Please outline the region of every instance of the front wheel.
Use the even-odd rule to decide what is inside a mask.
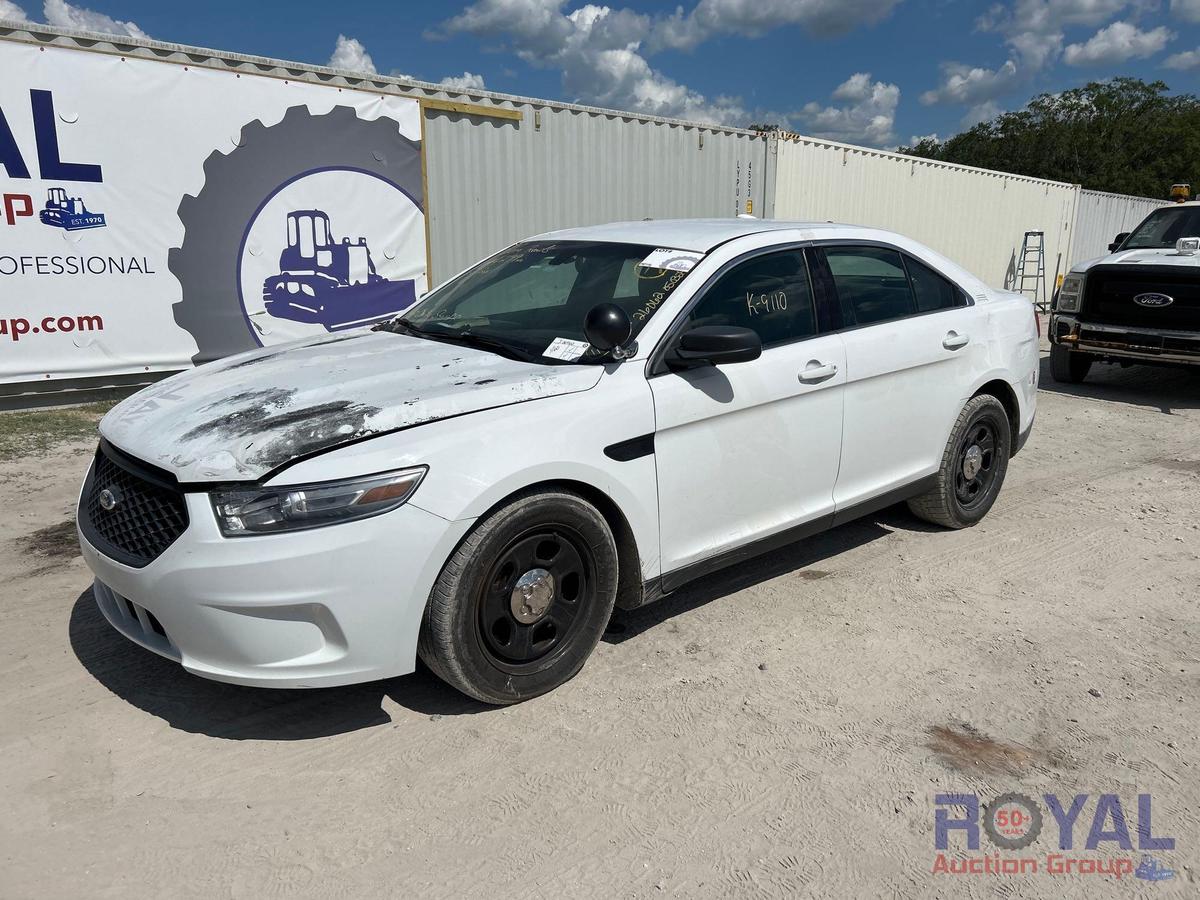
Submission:
[[[492,705],[510,704],[546,693],[569,680],[580,670],[598,642],[613,610],[618,584],[618,554],[613,536],[602,514],[584,498],[564,490],[524,494],[489,515],[468,536],[445,565],[428,602],[418,644],[418,654],[434,673],[461,692]]]
[[[1058,383],[1079,383],[1085,379],[1095,358],[1087,354],[1070,350],[1066,347],[1059,344],[1051,344],[1050,353],[1050,369],[1052,378]]]
[[[908,501],[909,509],[921,519],[949,528],[959,529],[975,525],[988,513],[1002,486],[1011,452],[1011,427],[1006,410],[997,398],[986,393],[973,398],[964,406],[946,445],[934,488],[927,493]]]

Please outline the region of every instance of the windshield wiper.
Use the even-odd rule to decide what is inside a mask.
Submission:
[[[499,340],[482,335],[475,334],[468,331],[440,333],[420,332],[421,336],[428,337],[435,340],[443,340],[493,352],[510,359],[526,362],[530,362],[535,358],[533,354],[515,347]]]
[[[468,329],[460,331],[431,331],[417,326],[401,317],[373,326],[373,330],[379,330],[425,338],[431,340],[483,349],[511,359],[527,362],[534,360],[534,355],[496,339],[473,333]]]
[[[393,319],[382,322],[372,326],[372,331],[386,331],[392,333],[413,335],[416,336],[429,336],[427,333],[403,319],[398,317]]]

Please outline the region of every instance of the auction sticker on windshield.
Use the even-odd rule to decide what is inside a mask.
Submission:
[[[581,358],[591,345],[585,342],[558,337],[547,346],[542,355],[549,358],[567,361],[575,361]]]
[[[678,250],[658,248],[654,250],[640,263],[638,267],[664,270],[671,270],[685,272],[689,271],[700,261],[701,255]]]

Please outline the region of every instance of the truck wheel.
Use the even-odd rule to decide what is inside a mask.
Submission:
[[[988,393],[973,398],[964,406],[947,442],[935,486],[931,491],[908,501],[909,508],[919,518],[949,528],[958,529],[972,526],[982,520],[993,504],[1002,486],[1011,452],[1011,428],[1007,412],[998,399]]]
[[[611,531],[600,512],[580,496],[564,491],[526,493],[491,514],[466,538],[443,568],[427,605],[418,642],[418,655],[438,677],[468,695],[489,704],[505,705],[536,697],[565,683],[580,670],[598,642],[614,607],[618,582],[618,554]]]
[[[1079,383],[1085,379],[1095,358],[1087,354],[1071,350],[1059,344],[1051,344],[1050,353],[1050,369],[1052,378],[1058,383]]]

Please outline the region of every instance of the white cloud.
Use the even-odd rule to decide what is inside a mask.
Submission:
[[[1200,47],[1195,50],[1182,52],[1174,54],[1166,58],[1162,65],[1166,68],[1181,71],[1188,71],[1200,69]]]
[[[30,21],[23,9],[11,0],[0,0],[0,20],[7,20],[19,22],[28,22]]]
[[[924,92],[919,98],[924,105],[943,104],[964,104],[977,105],[1003,95],[1012,89],[1018,77],[1017,63],[1010,59],[997,69],[974,67],[956,62],[946,62],[941,65],[941,81],[936,89]]]
[[[815,102],[807,103],[796,115],[806,133],[836,141],[883,146],[892,144],[896,141],[893,128],[901,91],[897,85],[872,80],[870,73],[855,73],[833,91],[831,98],[844,104],[823,106]]]
[[[1077,43],[1066,46],[1063,56],[1065,62],[1071,66],[1105,65],[1125,62],[1131,59],[1148,57],[1162,50],[1175,35],[1167,28],[1162,26],[1146,31],[1141,30],[1132,24],[1124,21],[1118,21],[1100,30],[1085,43]]]
[[[902,0],[702,0],[686,15],[680,6],[672,16],[657,20],[650,42],[651,46],[690,49],[712,37],[721,34],[737,34],[749,37],[758,37],[774,29],[789,26],[801,26],[814,36],[825,37],[845,34],[861,26],[874,24],[886,17]]]
[[[938,87],[921,94],[922,103],[964,104],[970,107],[962,120],[966,127],[993,117],[1000,112],[996,99],[1029,84],[1036,73],[1063,58],[1074,66],[1094,62],[1117,62],[1158,52],[1172,35],[1164,27],[1142,32],[1127,22],[1115,23],[1099,32],[1085,44],[1065,45],[1064,29],[1071,27],[1094,27],[1104,24],[1126,9],[1132,18],[1159,8],[1159,0],[1014,0],[1004,3],[995,3],[976,19],[977,30],[1001,34],[1011,53],[1007,61],[997,69],[947,62],[942,64],[942,76]],[[1200,0],[1174,0],[1179,2],[1200,4]]]
[[[1062,51],[1064,40],[1063,28],[1070,26],[1097,26],[1107,21],[1130,5],[1129,0],[1016,0],[1010,5],[996,4],[977,20],[977,27],[981,30],[1001,33],[1024,70],[1039,70],[1056,60]],[[1142,0],[1133,0],[1133,7],[1139,7]]]
[[[458,91],[481,90],[485,89],[485,81],[483,76],[466,71],[460,76],[448,76],[437,83],[449,90]]]
[[[901,0],[701,0],[686,14],[681,6],[673,14],[653,16],[624,7],[569,3],[565,0],[478,0],[441,25],[436,34],[469,34],[499,43],[533,66],[561,69],[564,89],[580,101],[638,112],[727,124],[744,120],[748,114],[738,99],[720,96],[711,98],[678,82],[651,66],[647,58],[662,49],[690,49],[719,34],[761,35],[774,28],[797,25],[818,36],[842,34],[858,26],[879,21]]]
[[[561,70],[563,87],[573,98],[588,103],[668,117],[686,118],[724,124],[739,121],[747,114],[738,101],[721,97],[712,100],[652,68],[641,51],[641,40],[652,23],[648,16],[625,9],[615,9],[589,4],[563,14],[564,0],[480,0],[443,24],[442,31],[449,34],[465,33],[506,41],[508,48],[531,65]]]
[[[1063,48],[1064,36],[1061,31],[1048,31],[1019,31],[1011,35],[1006,41],[1024,67],[1033,70],[1040,70],[1057,58]]]
[[[82,7],[73,5],[63,0],[45,0],[43,12],[46,23],[58,27],[116,35],[122,35],[139,38],[149,38],[147,34],[133,22],[113,19],[107,15]]]
[[[914,147],[925,141],[932,141],[938,143],[942,142],[937,132],[936,132],[924,135],[911,135],[908,146]]]
[[[969,129],[980,123],[989,121],[1000,115],[1004,110],[994,101],[989,100],[970,107],[959,123],[963,129]]]
[[[356,39],[339,34],[337,38],[334,51],[327,65],[331,68],[376,75],[377,70],[371,57],[362,43]]]
[[[646,114],[723,124],[738,123],[746,117],[746,111],[735,98],[718,97],[711,101],[703,95],[652,69],[635,48],[596,51],[581,58],[567,60],[568,64],[563,73],[563,86],[575,96],[601,106],[632,110]]]
[[[1173,15],[1186,21],[1194,23],[1200,23],[1200,0],[1170,0],[1170,10]]]

